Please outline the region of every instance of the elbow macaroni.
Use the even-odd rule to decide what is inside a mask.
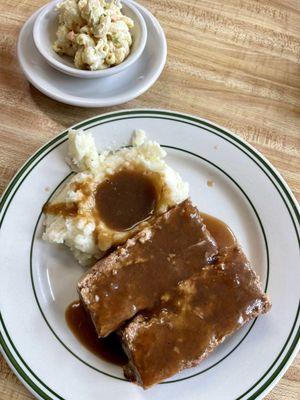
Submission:
[[[54,51],[61,55],[67,55],[73,57],[75,66],[80,69],[99,70],[107,68],[122,63],[129,54],[132,43],[132,37],[130,30],[134,25],[133,20],[122,14],[120,1],[116,0],[107,1],[105,0],[63,0],[58,4],[57,8],[59,15],[59,24],[56,35],[56,40],[53,46]]]

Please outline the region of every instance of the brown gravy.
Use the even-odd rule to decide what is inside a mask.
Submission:
[[[208,266],[179,284],[169,298],[162,302],[158,310],[148,312],[144,318],[140,317],[138,321],[134,319],[126,326],[123,338],[123,344],[127,350],[130,361],[124,375],[131,380],[136,380],[145,387],[149,387],[173,375],[185,367],[190,367],[198,364],[206,355],[223,341],[225,337],[236,331],[248,320],[256,317],[270,308],[270,302],[260,288],[253,272],[249,267],[249,263],[242,251],[239,247],[234,246],[224,250],[219,254],[218,261],[213,265]]]
[[[98,339],[93,323],[80,301],[73,301],[68,307],[65,314],[66,321],[70,329],[76,337],[85,347],[96,355],[105,360],[114,364],[122,366],[127,363],[127,357],[123,351],[119,340],[117,334],[112,334],[105,338]]]
[[[80,342],[89,350],[106,361],[122,366],[127,363],[127,358],[123,350],[116,334],[110,334],[108,337],[99,339],[97,335],[93,324],[90,317],[84,308],[80,301],[75,301],[68,306],[65,316],[70,329]],[[207,228],[216,241],[220,250],[230,246],[236,243],[236,239],[230,228],[222,221],[210,215],[201,212],[201,216]]]
[[[43,207],[43,212],[49,214],[60,215],[64,217],[75,217],[78,213],[78,205],[75,203],[67,204],[69,203],[57,203],[53,204],[49,203],[46,203]]]
[[[76,203],[68,203],[61,202],[57,203],[46,203],[43,207],[43,212],[49,214],[60,215],[64,217],[76,217],[78,214],[78,204]],[[70,185],[74,191],[76,191],[80,190],[85,197],[91,196],[92,192],[91,186],[90,184],[90,180],[88,180],[84,182],[74,182]]]
[[[157,202],[157,192],[153,181],[149,176],[138,171],[128,170],[124,169],[117,173],[99,185],[95,196],[96,206],[101,218],[108,227],[115,230],[122,231],[128,230],[134,227],[138,223],[147,219],[154,213]]]
[[[216,241],[218,246],[219,250],[221,250],[226,247],[229,247],[235,244],[236,244],[236,239],[234,234],[228,225],[219,219],[212,216],[208,214],[202,213],[200,213],[204,223],[206,226],[208,230]]]

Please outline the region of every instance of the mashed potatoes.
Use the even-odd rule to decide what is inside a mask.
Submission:
[[[45,216],[45,229],[43,239],[53,243],[63,243],[70,248],[79,262],[83,265],[90,265],[102,256],[111,247],[124,242],[139,230],[149,224],[149,220],[141,222],[126,230],[113,229],[106,224],[97,210],[95,197],[98,188],[103,182],[108,181],[121,171],[127,170],[138,171],[150,177],[153,181],[159,193],[154,215],[160,214],[188,197],[188,184],[182,181],[178,173],[168,166],[164,160],[166,153],[158,143],[147,140],[143,131],[137,131],[133,136],[132,147],[124,148],[114,152],[105,151],[98,155],[92,134],[71,130],[69,134],[69,147],[68,162],[76,173],[44,208]]]

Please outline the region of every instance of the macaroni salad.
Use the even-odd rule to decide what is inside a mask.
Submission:
[[[59,22],[58,29],[56,33],[56,40],[53,46],[54,51],[61,55],[67,55],[73,57],[75,66],[80,69],[95,70],[105,69],[122,63],[129,53],[132,42],[132,37],[130,31],[134,24],[132,19],[122,14],[122,6],[118,0],[104,1],[106,0],[63,0],[58,4],[56,8],[59,14]]]

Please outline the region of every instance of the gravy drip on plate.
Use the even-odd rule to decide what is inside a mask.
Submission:
[[[236,239],[234,234],[228,225],[222,221],[210,215],[201,212],[200,213],[204,223],[214,239],[216,240],[218,247],[219,251],[225,248],[232,246],[236,244]]]
[[[122,349],[118,336],[114,333],[105,338],[99,339],[90,317],[79,300],[71,303],[66,310],[65,317],[69,328],[81,343],[85,347],[97,356],[106,361],[122,366],[127,363],[127,358]]]
[[[117,231],[125,231],[131,229],[137,224],[150,218],[155,211],[158,199],[156,188],[152,178],[148,174],[137,171],[124,169],[114,175],[100,184],[97,189],[95,197],[96,207],[100,217],[108,227]]]

